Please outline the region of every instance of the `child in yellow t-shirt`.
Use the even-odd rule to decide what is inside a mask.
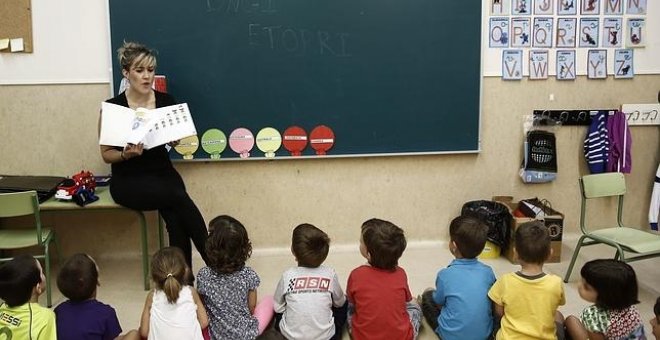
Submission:
[[[55,316],[53,311],[38,304],[38,298],[43,292],[45,288],[45,279],[40,263],[30,255],[19,255],[0,267],[0,298],[5,302],[0,305],[0,338],[5,339],[57,340]]]
[[[497,334],[497,340],[505,339],[509,340],[522,339],[564,339],[563,318],[557,310],[558,306],[565,304],[565,298],[562,279],[555,275],[547,274],[543,271],[543,264],[552,254],[550,237],[548,231],[540,220],[521,224],[515,232],[514,245],[521,267],[520,271],[506,274],[500,277],[491,288],[488,295],[494,303],[494,311],[496,316],[501,318],[501,327]]]

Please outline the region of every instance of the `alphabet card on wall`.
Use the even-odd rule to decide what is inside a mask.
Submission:
[[[604,15],[622,15],[623,13],[623,4],[625,0],[603,0],[604,2]],[[631,0],[627,0],[627,2],[631,2]]]
[[[502,80],[518,80],[522,79],[522,50],[503,50],[502,59]]]
[[[548,50],[531,50],[529,56],[529,79],[535,80],[548,78]]]
[[[548,48],[552,47],[553,18],[549,17],[534,17],[533,40],[533,47],[543,47]]]
[[[493,48],[504,47],[508,47],[509,39],[509,18],[503,17],[495,17],[490,19],[490,26],[489,43],[489,47]]]
[[[507,15],[509,14],[510,6],[510,1],[512,0],[490,0],[490,14],[493,15]]]
[[[580,13],[583,15],[598,15],[600,11],[600,1],[598,0],[582,0],[581,3],[581,9]]]
[[[577,18],[559,18],[557,22],[557,30],[556,47],[561,48],[574,48],[576,45],[576,31]]]
[[[580,36],[579,47],[585,47],[589,48],[598,47],[599,31],[599,20],[596,16],[596,18],[580,18]]]
[[[614,57],[614,74],[615,78],[634,78],[633,49],[616,49]]]
[[[511,18],[511,47],[531,47],[531,42],[530,37],[531,31],[530,18]]]
[[[534,3],[534,14],[537,15],[552,15],[554,11],[554,9],[553,0],[536,0]]]
[[[533,0],[512,0],[511,14],[514,15],[530,15],[532,11],[531,8],[531,1]]]
[[[593,49],[588,51],[587,68],[587,77],[590,79],[605,79],[607,76],[607,50]]]
[[[643,18],[629,18],[628,21],[628,31],[626,47],[633,48],[644,47],[646,42],[646,32],[645,28],[646,24],[646,20]]]
[[[621,17],[612,17],[610,18],[604,18],[603,22],[602,37],[602,47],[621,47],[622,35],[623,30]]]
[[[576,15],[577,13],[576,0],[558,0],[557,3],[557,14],[560,15]]]
[[[575,80],[576,76],[575,55],[575,50],[557,50],[556,57],[556,68],[557,72],[556,76],[558,80]]]
[[[626,2],[625,0],[626,6],[626,14],[631,15],[640,15],[647,14],[647,0],[627,0]]]

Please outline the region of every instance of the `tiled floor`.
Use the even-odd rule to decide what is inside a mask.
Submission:
[[[118,257],[97,259],[101,272],[101,285],[98,291],[98,299],[115,307],[124,331],[137,328],[146,293],[142,288],[140,258],[136,254],[129,259]],[[437,271],[448,264],[453,258],[447,248],[446,243],[432,242],[411,242],[399,263],[408,273],[410,287],[414,295],[420,294],[425,288],[433,286]],[[255,249],[249,263],[261,277],[262,283],[257,293],[261,295],[272,294],[281,273],[287,268],[296,264],[287,247],[279,249]],[[658,268],[660,258],[631,263],[637,274],[640,288],[639,297],[641,302],[638,306],[643,316],[648,335],[648,321],[653,316],[652,308],[656,298],[660,293],[660,272]],[[594,246],[583,249],[570,282],[565,285],[567,303],[560,310],[564,315],[577,314],[588,304],[580,298],[577,292],[577,280],[579,280],[579,269],[586,260],[602,257],[611,258],[614,254],[608,247]],[[359,254],[357,243],[353,245],[339,245],[332,247],[326,264],[335,268],[344,284],[350,271],[366,261]],[[564,243],[561,263],[546,265],[546,271],[563,277],[572,253],[576,238],[571,235],[566,235]],[[497,275],[517,270],[518,266],[510,264],[504,257],[483,261],[491,266]],[[428,326],[423,325],[419,339],[436,339],[433,332]],[[54,286],[54,304],[61,302],[62,297]],[[201,259],[197,258],[195,262],[195,271],[201,267]],[[42,296],[42,303],[45,303],[45,296]],[[345,334],[344,339],[350,338]]]

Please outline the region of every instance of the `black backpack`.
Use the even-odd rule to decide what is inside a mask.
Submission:
[[[502,250],[507,249],[508,243],[510,239],[510,233],[512,216],[511,215],[508,208],[503,204],[497,202],[484,200],[479,200],[475,201],[470,201],[465,203],[462,208],[461,215],[474,217],[484,222],[489,227],[488,234],[488,240],[500,246]]]

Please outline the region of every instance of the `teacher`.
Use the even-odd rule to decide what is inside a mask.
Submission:
[[[110,192],[116,203],[135,210],[158,210],[165,221],[169,237],[169,244],[182,249],[188,266],[192,269],[192,241],[206,263],[209,263],[205,250],[205,244],[208,234],[203,218],[199,210],[186,191],[182,178],[172,165],[165,144],[146,150],[142,144],[133,144],[129,143],[122,148],[108,145],[99,145],[103,160],[111,165],[112,173]],[[119,105],[133,109],[142,108],[153,109],[177,104],[174,98],[168,94],[152,90],[156,66],[156,57],[153,51],[141,44],[132,42],[125,42],[118,50],[118,59],[123,75],[129,84],[128,89],[115,97],[107,100],[108,103]],[[179,141],[169,143],[175,146]]]

